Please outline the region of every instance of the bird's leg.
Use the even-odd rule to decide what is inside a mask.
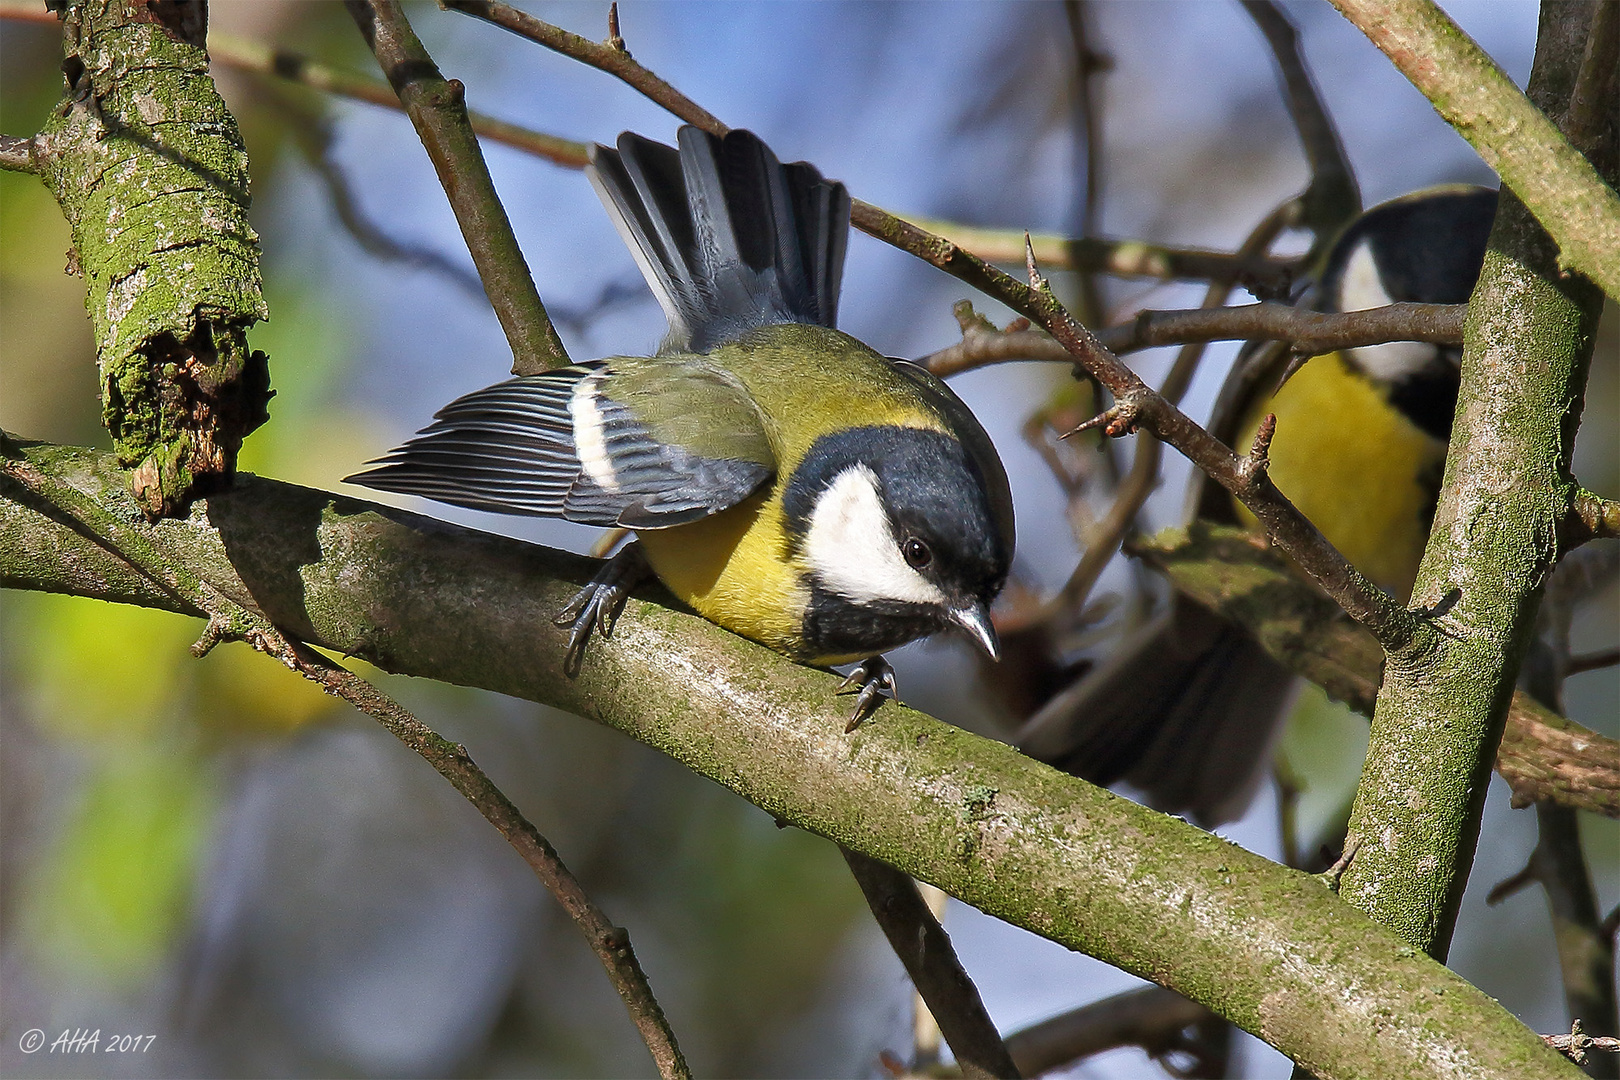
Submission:
[[[857,694],[855,708],[845,728],[846,733],[851,732],[873,713],[884,697],[897,698],[894,668],[880,655],[871,657],[860,663],[848,674],[835,692],[837,694]]]
[[[653,572],[638,544],[632,541],[605,563],[589,583],[580,590],[554,619],[554,625],[571,627],[565,658],[565,672],[570,678],[578,674],[585,646],[593,629],[599,629],[603,639],[610,638],[616,622],[632,591]]]

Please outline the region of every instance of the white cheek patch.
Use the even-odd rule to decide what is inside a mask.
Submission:
[[[878,493],[876,475],[866,465],[854,465],[840,472],[818,498],[811,515],[804,546],[804,554],[820,585],[856,603],[890,600],[929,605],[942,605],[947,601],[942,591],[905,562]]]
[[[590,479],[607,492],[617,492],[620,486],[605,444],[602,417],[594,399],[595,391],[606,376],[599,373],[579,380],[569,401],[569,410],[572,421],[576,454]]]
[[[1375,380],[1396,382],[1427,367],[1436,357],[1434,345],[1418,342],[1389,342],[1346,350],[1356,364]],[[1364,240],[1356,246],[1347,262],[1341,288],[1341,309],[1347,312],[1385,306],[1394,302],[1383,285],[1369,243]]]

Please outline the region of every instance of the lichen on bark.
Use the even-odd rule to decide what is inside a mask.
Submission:
[[[269,380],[267,357],[250,349],[245,332],[268,313],[261,293],[257,237],[248,223],[248,161],[239,130],[210,79],[204,41],[207,8],[201,3],[149,3],[142,0],[74,0],[62,10],[66,93],[38,138],[37,171],[58,200],[73,232],[71,262],[86,281],[86,306],[95,332],[105,425],[131,478],[131,490],[148,518],[182,515],[194,498],[229,485],[242,438],[267,419]]]

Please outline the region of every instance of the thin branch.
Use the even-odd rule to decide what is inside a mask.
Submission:
[[[567,352],[551,323],[492,182],[466,111],[462,83],[444,78],[412,30],[398,0],[346,0],[350,12],[413,123],[446,192],[485,289],[514,353],[513,372],[522,375],[567,365]]]
[[[1265,37],[1277,64],[1286,102],[1309,166],[1312,181],[1299,199],[1301,206],[1300,223],[1314,232],[1316,239],[1313,250],[1323,250],[1342,226],[1358,214],[1362,206],[1359,189],[1334,123],[1324,107],[1305,60],[1297,28],[1279,5],[1270,0],[1242,0],[1245,9]]]
[[[560,904],[586,938],[619,993],[663,1080],[689,1080],[691,1073],[668,1022],[635,955],[626,929],[615,925],[594,902],[551,845],[474,762],[463,746],[445,739],[366,680],[332,662],[300,642],[277,634],[252,636],[251,643],[326,690],[374,718],[439,772],[495,826]]]
[[[1048,1019],[1008,1035],[1006,1042],[1016,1064],[1025,1076],[1031,1077],[1063,1068],[1081,1059],[1124,1047],[1139,1047],[1155,1060],[1173,1052],[1190,1053],[1198,1060],[1195,1070],[1176,1073],[1185,1076],[1226,1076],[1227,1046],[1210,1046],[1200,1037],[1217,1024],[1224,1030],[1225,1022],[1210,1010],[1172,991],[1152,986],[1116,994]]]
[[[1368,627],[1387,652],[1406,648],[1419,633],[1419,624],[1405,609],[1359,573],[1283,495],[1270,480],[1261,457],[1240,458],[1149,386],[1069,316],[1038,271],[1030,254],[1031,288],[1011,288],[997,280],[1002,296],[1019,301],[1015,307],[1042,323],[1115,398],[1115,405],[1103,415],[1109,435],[1119,436],[1143,426],[1177,449],[1253,512],[1272,538],[1357,621]]]
[[[1578,489],[1574,495],[1571,505],[1571,538],[1565,541],[1565,549],[1593,539],[1611,539],[1620,538],[1620,500],[1604,498],[1584,489]]]
[[[255,603],[249,589],[232,590],[240,601],[194,574],[182,555],[167,549],[163,535],[111,513],[82,492],[9,452],[0,465],[0,472],[24,488],[66,526],[155,585],[177,604],[207,618],[207,627],[191,651],[200,657],[224,640],[242,640],[374,718],[445,777],[503,835],[582,931],[625,1003],[664,1080],[691,1077],[673,1033],[634,954],[626,931],[614,925],[591,899],[551,845],[474,762],[463,746],[449,742],[368,682],[281,631]]]
[[[356,656],[391,670],[541,701],[615,727],[722,784],[778,818],[924,878],[990,914],[1186,993],[1324,1073],[1444,1078],[1490,1074],[1550,1080],[1566,1067],[1542,1042],[1476,988],[1348,907],[1316,882],[1190,826],[1063,775],[1008,748],[893,703],[851,736],[840,733],[846,714],[831,698],[834,676],[804,668],[692,615],[633,598],[609,642],[595,642],[575,680],[563,675],[566,632],[550,619],[597,567],[587,559],[245,474],[188,520],[134,528],[162,537],[189,571],[227,596],[251,596],[272,623],[319,648]],[[0,585],[95,596],[194,613],[82,538],[0,471]],[[94,451],[31,444],[20,449],[37,468],[72,484],[115,516],[134,512],[114,459]]]
[[[874,916],[928,1008],[966,1076],[1014,1078],[1021,1076],[984,1006],[978,992],[956,955],[949,938],[928,908],[911,877],[878,860],[844,848],[843,855]]]
[[[0,134],[0,169],[11,171],[32,173],[36,171],[34,156],[37,141],[32,137],[19,137]]]
[[[1620,1038],[1586,1035],[1582,1030],[1582,1021],[1578,1018],[1572,1021],[1570,1033],[1564,1034],[1545,1034],[1541,1036],[1547,1045],[1566,1055],[1574,1064],[1584,1066],[1588,1059],[1587,1050],[1597,1050],[1609,1054],[1620,1053]]]
[[[1111,59],[1096,50],[1091,41],[1094,29],[1086,0],[1065,0],[1064,11],[1070,34],[1072,66],[1069,80],[1070,120],[1077,157],[1076,165],[1082,174],[1074,231],[1079,239],[1093,238],[1099,228],[1103,185],[1103,142],[1104,132],[1100,75],[1112,67]],[[1087,270],[1078,274],[1076,305],[1084,323],[1097,324],[1105,317],[1096,272]]]
[[[1229,253],[1206,249],[1169,247],[1134,239],[1080,238],[1035,233],[1031,238],[1042,264],[1055,269],[1090,270],[1122,277],[1170,280],[1205,280],[1229,276],[1262,295],[1285,295],[1300,264],[1300,259],[1241,259]],[[316,62],[293,50],[272,47],[222,34],[209,34],[210,59],[239,70],[279,77],[317,90],[398,110],[402,107],[395,92],[383,81]],[[588,162],[589,144],[543,133],[470,110],[467,114],[477,135],[544,158],[564,167],[582,169]],[[1023,258],[1024,231],[988,228],[918,217],[916,225],[974,250],[988,262],[1017,263]],[[601,46],[541,22],[560,53],[590,64]],[[56,17],[24,0],[0,0],[0,19],[54,23]],[[683,98],[672,111],[680,117],[709,114]],[[890,213],[866,204],[875,222],[895,217]],[[726,126],[714,120],[704,129],[723,133]],[[525,21],[533,18],[511,9]],[[647,79],[663,82],[646,72]]]
[[[634,60],[619,37],[619,45],[598,43],[562,29],[497,0],[440,0],[441,7],[473,16],[615,76],[684,121],[717,135],[723,135],[730,129],[713,115]]]
[[[1611,297],[1620,299],[1620,196],[1604,182],[1594,167],[1470,37],[1430,0],[1331,0],[1341,13],[1361,30],[1430,101],[1443,118],[1464,137],[1523,202],[1559,247],[1559,266],[1577,270],[1598,284]]]
[[[1221,340],[1271,339],[1286,342],[1297,356],[1310,356],[1390,341],[1418,341],[1460,346],[1467,306],[1403,303],[1351,312],[1318,312],[1275,302],[1229,307],[1181,310],[1144,310],[1127,322],[1096,331],[1097,341],[1117,355],[1158,347]],[[942,378],[989,364],[1016,361],[1073,362],[1074,357],[1047,333],[1028,330],[1001,333],[976,330],[965,334],[962,341],[921,358],[918,363]]]
[[[491,22],[561,54],[615,75],[679,118],[716,135],[724,135],[731,128],[634,60],[627,51],[592,42],[495,0],[442,0],[443,5]],[[1255,279],[1257,288],[1286,288],[1292,265],[1264,261],[1254,264],[1236,263],[1233,257],[1215,252],[1177,251],[1131,241],[1050,239],[1055,250],[1070,249],[1069,255],[1054,254],[1052,266],[1086,262],[1109,272],[1132,276],[1201,279],[1237,269],[1241,280]],[[875,206],[857,199],[852,202],[851,223],[870,235],[917,255],[926,246],[950,243]],[[953,225],[952,232],[963,244],[975,237],[988,242],[1014,235],[1001,230],[982,230]],[[987,261],[1016,261],[1019,255],[987,245]],[[958,273],[934,259],[926,259],[950,273]],[[980,277],[962,278],[979,288]]]
[[[1572,656],[1568,662],[1565,673],[1571,676],[1620,664],[1620,646]]]
[[[1620,69],[1620,5],[1608,1],[1595,3],[1580,70],[1561,126],[1576,147],[1588,147],[1602,136],[1603,126],[1611,121],[1617,74]]]
[[[1085,551],[1068,581],[1046,606],[1048,618],[1065,611],[1082,612],[1097,581],[1128,532],[1134,528],[1142,508],[1160,481],[1161,442],[1152,432],[1144,432],[1138,437],[1131,469],[1120,486],[1109,511],[1087,539]],[[1177,404],[1189,386],[1205,351],[1204,341],[1183,345],[1159,392],[1170,404]],[[1296,201],[1290,200],[1264,217],[1240,246],[1239,256],[1251,256],[1265,252],[1292,219]],[[1232,292],[1233,284],[1230,280],[1216,280],[1209,285],[1200,311],[1220,311]]]
[[[441,251],[395,239],[368,216],[347,175],[332,157],[333,136],[331,126],[323,114],[288,104],[289,120],[288,127],[305,160],[325,186],[333,210],[342,227],[363,251],[376,259],[430,272],[450,282],[475,299],[485,296],[482,283],[477,274]]]
[[[1126,240],[1097,237],[1069,237],[1052,234],[1027,234],[1022,230],[975,226],[920,217],[908,219],[915,227],[969,249],[985,261],[998,264],[1022,264],[1027,235],[1042,265],[1054,269],[1103,272],[1117,277],[1204,281],[1222,277],[1234,280],[1263,296],[1286,296],[1301,264],[1299,259],[1259,257],[1245,259],[1231,253],[1205,249],[1168,247],[1139,240]],[[865,203],[872,213],[868,219],[873,228],[855,224],[880,239],[886,239],[879,230],[885,218],[896,216]]]

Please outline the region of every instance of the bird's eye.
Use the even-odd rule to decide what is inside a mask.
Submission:
[[[902,552],[908,564],[915,569],[921,570],[930,565],[933,558],[932,552],[926,543],[915,537],[909,537],[902,543]]]

